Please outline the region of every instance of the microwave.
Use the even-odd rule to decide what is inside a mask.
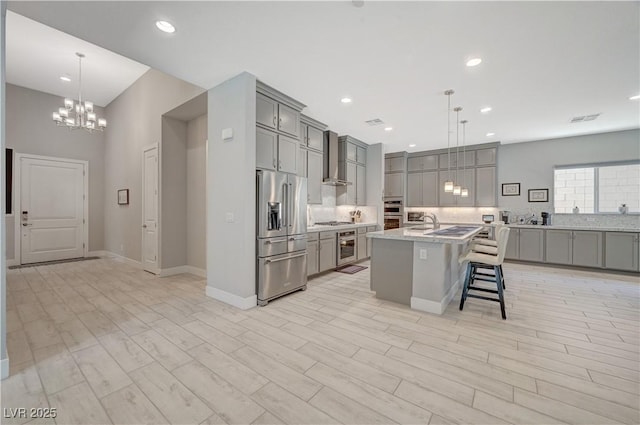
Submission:
[[[407,222],[413,223],[414,222],[423,222],[424,220],[424,212],[408,212],[407,215]]]

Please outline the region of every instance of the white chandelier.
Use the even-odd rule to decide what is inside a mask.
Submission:
[[[57,126],[65,126],[70,130],[83,129],[92,132],[95,130],[103,131],[107,124],[106,118],[97,118],[94,109],[93,103],[89,101],[83,101],[81,92],[82,74],[82,58],[86,56],[81,53],[75,52],[79,59],[78,98],[77,102],[69,98],[64,98],[64,107],[60,107],[57,112],[53,112],[52,117]]]

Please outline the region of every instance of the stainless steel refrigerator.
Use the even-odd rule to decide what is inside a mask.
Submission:
[[[297,290],[306,289],[307,275],[307,178],[273,171],[257,170],[257,296],[259,305],[263,306],[273,299]]]

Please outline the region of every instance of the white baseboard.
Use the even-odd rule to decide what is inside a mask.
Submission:
[[[20,263],[18,259],[6,259],[6,265],[7,267],[20,265]]]
[[[169,276],[186,273],[192,274],[201,277],[206,278],[206,270],[202,269],[193,266],[187,265],[179,266],[171,268],[163,269],[160,270],[160,276],[163,277]]]
[[[440,315],[444,313],[448,305],[453,298],[457,292],[459,285],[459,281],[456,282],[447,293],[440,302],[415,297],[411,297],[411,308],[414,309]]]
[[[98,250],[96,251],[91,251],[87,252],[87,256],[90,257],[105,257],[111,254],[110,252],[103,250]]]
[[[207,286],[206,289],[206,295],[213,298],[239,308],[243,310],[247,310],[257,306],[257,295],[253,295],[249,297],[243,298],[237,295],[224,291],[220,289]]]
[[[106,257],[111,258],[117,261],[120,261],[131,266],[141,269],[143,268],[142,263],[139,261],[128,258],[114,253],[109,251],[101,251],[105,254],[102,256]]]
[[[9,358],[7,357],[0,361],[0,379],[4,379],[8,377],[9,375]]]

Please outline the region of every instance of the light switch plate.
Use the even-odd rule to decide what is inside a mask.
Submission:
[[[235,221],[234,214],[230,212],[227,212],[225,216],[226,222],[231,223],[233,223]]]
[[[231,128],[227,128],[222,130],[222,140],[226,142],[229,141],[231,141],[233,137],[233,129]]]
[[[425,249],[420,249],[419,254],[421,260],[426,260],[427,258],[427,250]]]

